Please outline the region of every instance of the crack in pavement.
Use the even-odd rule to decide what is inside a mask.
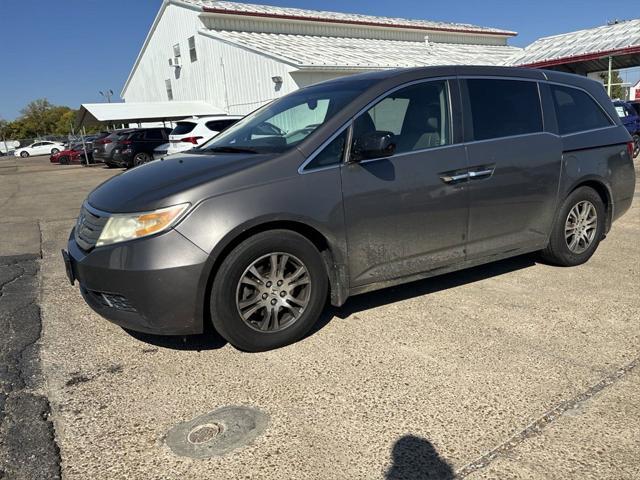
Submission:
[[[50,419],[51,411],[48,399],[42,393],[42,375],[40,367],[39,346],[42,330],[41,314],[38,302],[38,255],[22,255],[11,257],[0,257],[0,479],[7,478],[18,480],[45,479],[61,479],[60,455],[55,439],[53,424]]]
[[[622,379],[640,364],[640,357],[637,357],[627,364],[617,369],[586,390],[570,399],[562,402],[547,411],[541,416],[522,430],[514,435],[504,442],[478,458],[459,469],[455,474],[455,478],[464,478],[473,473],[486,467],[499,457],[503,456],[531,437],[541,434],[544,429],[560,418],[567,412],[577,408],[603,390]]]

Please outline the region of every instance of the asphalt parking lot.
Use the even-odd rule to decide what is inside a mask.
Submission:
[[[132,335],[94,314],[66,279],[60,254],[84,197],[95,185],[119,172],[105,168],[49,165],[47,158],[0,159],[0,254],[8,273],[2,277],[0,316],[9,332],[3,345],[9,367],[17,372],[0,393],[0,455],[7,478],[31,478],[34,460],[20,454],[23,409],[10,403],[25,394],[48,404],[35,412],[44,429],[39,467],[61,472],[65,479],[109,478],[320,479],[532,478],[637,479],[640,469],[640,219],[639,191],[632,209],[618,222],[590,262],[574,269],[558,268],[539,263],[530,255],[353,298],[343,308],[330,310],[314,333],[295,345],[261,354],[241,353],[211,334],[187,339]],[[220,457],[201,460],[174,455],[164,437],[174,425],[228,405],[254,406],[270,417],[265,432],[248,445]],[[41,329],[25,340],[15,319],[23,311],[6,303],[20,297],[15,280],[29,274],[35,279],[23,287],[35,289]],[[17,271],[16,262],[33,262]]]

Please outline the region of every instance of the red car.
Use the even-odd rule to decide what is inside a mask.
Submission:
[[[57,163],[66,165],[69,164],[81,164],[85,163],[84,149],[83,149],[82,145],[73,145],[70,149],[59,152],[50,156],[50,163]],[[90,164],[92,161],[92,152],[87,148],[87,153]]]

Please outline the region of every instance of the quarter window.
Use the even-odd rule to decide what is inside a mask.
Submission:
[[[449,111],[448,90],[446,81],[432,81],[412,85],[393,92],[355,120],[353,126],[353,142],[367,135],[377,132],[383,132],[391,134],[396,145],[395,154],[404,153],[447,145],[451,143],[451,132]]]
[[[190,58],[190,60],[193,64],[193,62],[197,61],[197,54],[195,40],[195,36],[193,36],[188,38],[188,43]]]
[[[561,135],[607,127],[611,125],[611,121],[601,108],[586,92],[574,88],[555,85],[550,85],[553,97],[559,130]]]
[[[346,129],[334,139],[318,154],[305,166],[305,170],[309,170],[331,166],[340,164],[343,160],[346,141],[348,133],[348,129]]]
[[[510,80],[488,79],[470,79],[466,81],[469,97],[474,140],[482,140],[542,132],[543,124],[538,86],[537,82]]]

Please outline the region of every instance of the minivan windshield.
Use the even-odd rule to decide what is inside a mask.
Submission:
[[[319,85],[302,89],[270,103],[257,110],[223,132],[201,147],[193,150],[194,153],[281,153],[299,144],[321,125],[329,120],[371,85],[372,81],[352,81],[335,84]]]

